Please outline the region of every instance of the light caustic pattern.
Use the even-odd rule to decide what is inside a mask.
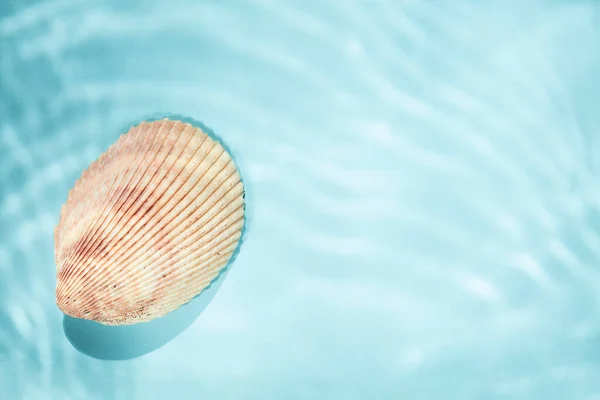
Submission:
[[[591,1],[274,1],[57,1],[2,1],[0,27],[0,391],[11,399],[269,399],[440,399],[600,399],[600,305],[598,181],[600,26],[598,3]],[[188,331],[164,348],[141,359],[116,364],[97,362],[76,353],[63,337],[54,298],[52,233],[67,192],[82,170],[134,122],[154,113],[174,112],[201,120],[226,139],[247,178],[249,223],[248,238],[222,289],[203,315]]]

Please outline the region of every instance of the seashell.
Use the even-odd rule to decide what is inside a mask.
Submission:
[[[122,325],[148,321],[165,315],[185,304],[203,291],[219,274],[231,258],[241,238],[245,211],[244,189],[239,172],[231,157],[222,145],[198,128],[183,122],[164,119],[135,125],[84,171],[81,177],[70,191],[55,231],[55,259],[57,267],[56,302],[62,312],[73,317],[95,321],[105,325]]]

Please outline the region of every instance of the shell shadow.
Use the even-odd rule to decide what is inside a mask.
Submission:
[[[90,357],[102,360],[120,361],[136,358],[157,350],[172,340],[188,328],[205,309],[215,296],[226,275],[226,271],[219,275],[216,280],[199,295],[186,304],[164,316],[150,321],[130,325],[112,326],[104,325],[94,321],[75,318],[67,315],[63,316],[63,329],[66,337],[75,349]]]
[[[238,255],[245,237],[249,219],[245,215],[244,224],[238,244],[227,265],[211,283],[199,294],[186,304],[164,316],[150,321],[130,325],[112,326],[104,325],[90,320],[86,320],[64,315],[63,320],[63,330],[66,337],[73,347],[81,353],[96,359],[110,361],[121,361],[137,358],[159,349],[182,333],[198,318],[215,296]],[[151,117],[143,120],[148,121],[165,118],[187,122],[202,129],[226,149],[238,169],[242,182],[246,188],[242,173],[230,150],[219,137],[201,123],[192,119],[173,115],[164,115],[160,117]]]

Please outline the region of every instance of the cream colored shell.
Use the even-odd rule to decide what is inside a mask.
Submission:
[[[120,325],[147,321],[163,316],[188,302],[210,284],[229,261],[240,240],[244,223],[244,188],[238,171],[228,152],[200,129],[183,122],[165,119],[154,122],[143,122],[126,133],[86,170],[70,192],[55,231],[55,259],[57,266],[56,302],[59,308],[67,315],[96,321],[108,325]]]

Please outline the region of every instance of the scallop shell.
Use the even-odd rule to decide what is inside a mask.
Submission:
[[[84,172],[70,192],[55,231],[55,259],[57,266],[56,303],[65,314],[78,318],[93,320],[106,325],[123,325],[147,321],[163,316],[188,302],[210,284],[231,258],[240,240],[244,223],[244,188],[238,171],[231,157],[221,144],[211,138],[200,129],[184,122],[164,120],[142,123],[127,132]]]

